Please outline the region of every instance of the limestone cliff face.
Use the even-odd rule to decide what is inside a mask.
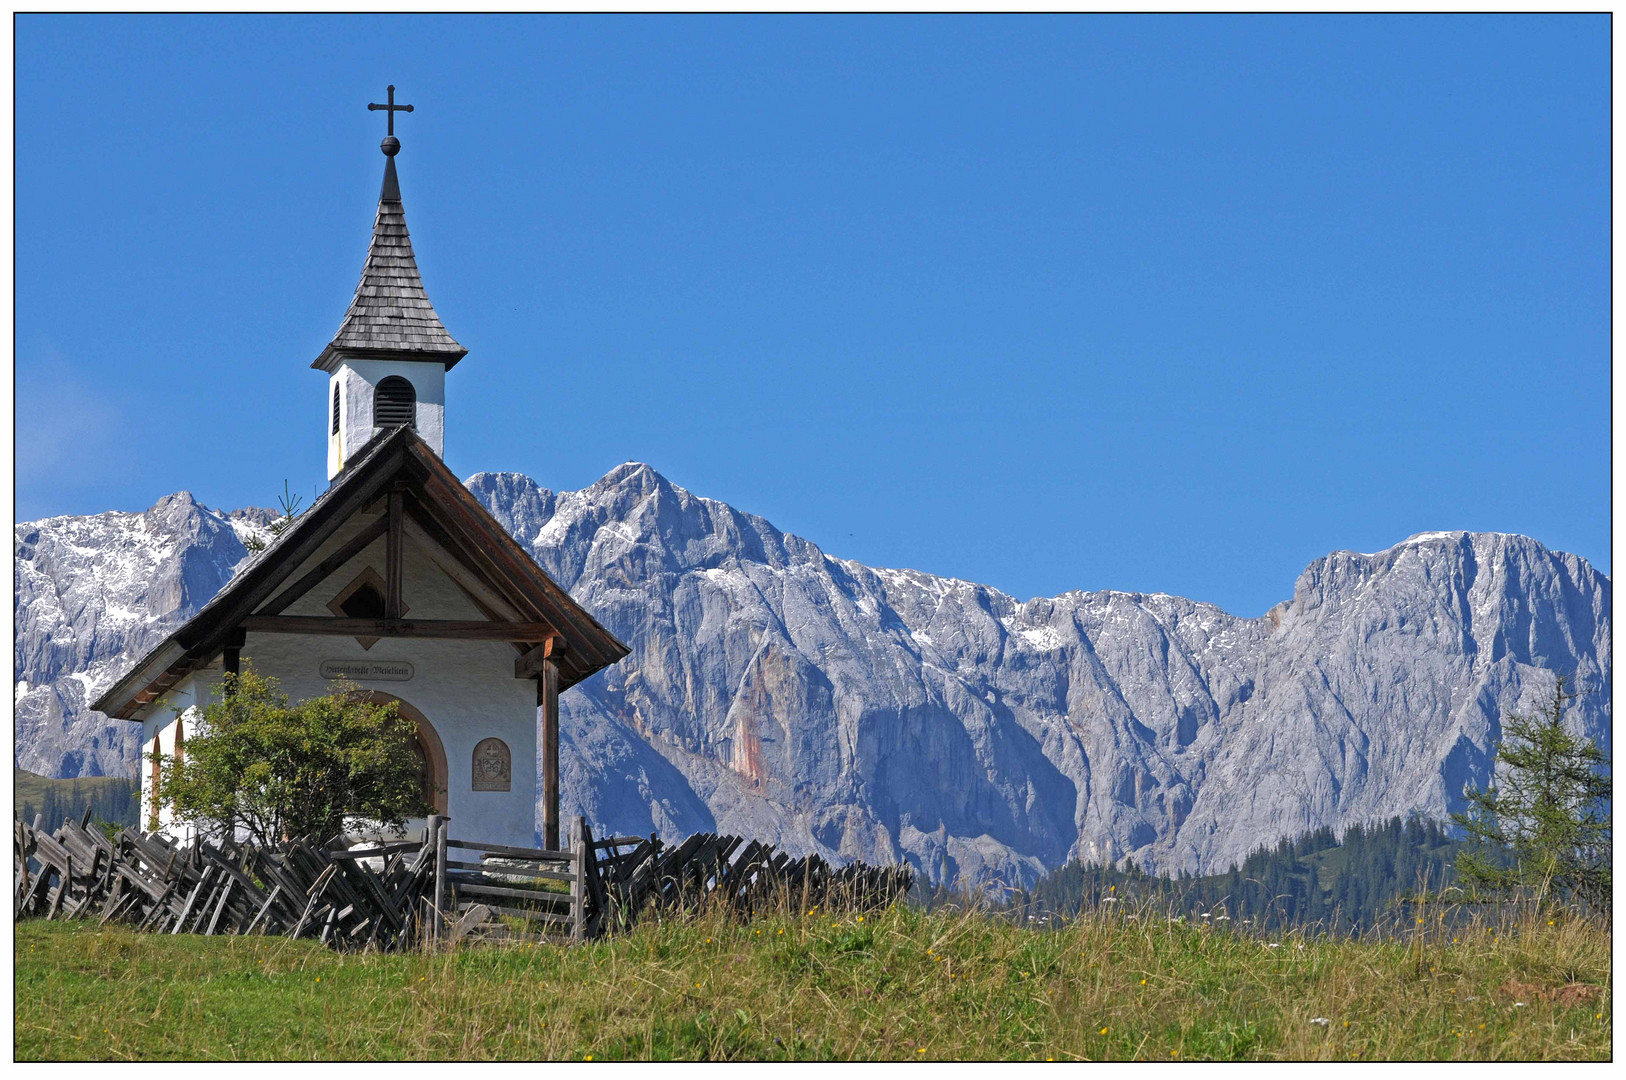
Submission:
[[[683,491],[646,466],[627,464],[584,491],[550,493],[519,474],[477,474],[468,486],[550,573],[634,650],[623,663],[564,695],[562,768],[566,804],[616,832],[723,830],[753,835],[791,849],[876,860],[905,858],[940,881],[1028,881],[1072,855],[1195,870],[1221,869],[1259,843],[1325,823],[1337,826],[1413,810],[1438,816],[1455,806],[1465,780],[1484,781],[1503,712],[1538,707],[1560,673],[1582,691],[1571,720],[1608,751],[1611,583],[1584,561],[1510,534],[1427,533],[1373,555],[1333,553],[1304,570],[1290,600],[1255,620],[1172,596],[1081,591],[1024,602],[974,583],[841,561],[755,517]],[[224,581],[243,557],[231,521],[175,495],[146,514],[51,519],[18,527],[18,764],[60,775],[129,770],[134,748],[82,702]],[[93,613],[110,606],[132,614],[121,623]]]
[[[140,725],[110,721],[85,706],[130,663],[158,643],[218,592],[249,555],[241,540],[252,535],[265,536],[271,513],[259,510],[228,515],[205,509],[186,491],[166,497],[145,513],[112,512],[86,517],[56,517],[14,527],[14,699],[17,766],[49,776],[133,775]]]
[[[939,878],[1028,879],[1072,855],[1108,859],[1129,855],[1163,869],[1220,870],[1262,841],[1325,824],[1341,825],[1414,810],[1437,816],[1456,806],[1464,781],[1485,779],[1504,711],[1537,707],[1562,673],[1581,691],[1574,722],[1608,748],[1611,583],[1583,561],[1517,535],[1424,533],[1376,555],[1334,553],[1305,569],[1290,601],[1257,620],[1164,594],[1076,593],[1024,602],[977,584],[838,560],[754,517],[675,487],[645,465],[625,465],[581,493],[543,493],[513,474],[475,476],[468,484],[547,568],[634,650],[628,661],[569,696],[566,732],[578,745],[568,792],[597,818],[620,828],[682,832],[707,826],[764,836],[783,845],[875,860],[904,857]]]

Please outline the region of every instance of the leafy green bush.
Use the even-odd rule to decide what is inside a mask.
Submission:
[[[275,680],[246,669],[239,675],[227,674],[214,703],[202,710],[197,733],[187,738],[181,760],[165,763],[160,796],[173,804],[177,818],[215,836],[240,828],[256,843],[271,844],[295,836],[331,837],[341,832],[345,818],[362,818],[388,829],[400,829],[407,818],[429,813],[414,723],[400,715],[395,704],[377,705],[360,698],[352,686],[337,683],[334,692],[292,705]]]

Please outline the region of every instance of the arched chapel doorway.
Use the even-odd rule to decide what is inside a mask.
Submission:
[[[378,691],[367,691],[357,695],[360,700],[379,705],[395,703],[401,716],[412,721],[416,729],[414,750],[420,761],[424,786],[424,799],[440,814],[447,814],[447,793],[449,789],[447,761],[442,743],[433,726],[419,710],[396,696]]]

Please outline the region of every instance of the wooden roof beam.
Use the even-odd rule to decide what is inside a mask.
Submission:
[[[427,557],[474,601],[503,617],[515,621],[534,621],[482,579],[483,571],[473,561],[415,502],[408,503],[404,526],[407,537],[423,550]]]
[[[513,622],[415,619],[377,619],[306,616],[265,616],[253,615],[244,619],[241,625],[247,632],[362,637],[420,638],[512,642],[542,642],[557,633],[549,624],[542,622]]]
[[[545,662],[550,659],[557,660],[566,648],[564,640],[556,636],[530,649],[517,658],[515,662],[515,679],[535,678],[542,672]]]
[[[278,615],[322,581],[329,577],[345,564],[358,555],[387,531],[388,521],[386,517],[381,517],[363,530],[260,609],[258,615]]]
[[[492,562],[491,575],[508,581],[516,591],[524,591],[524,583],[553,600],[562,624],[558,630],[590,656],[597,651],[589,647],[593,634],[571,608],[576,606],[564,589],[554,583],[510,537],[513,549],[512,553],[499,546],[478,553]],[[441,505],[453,511],[451,525],[461,532],[472,531],[467,523],[456,520],[458,511],[469,513],[461,504],[464,497],[478,506],[471,495],[460,485],[454,490],[434,475],[425,480],[425,490],[437,498]],[[603,658],[605,664],[619,660],[619,655]],[[608,637],[607,632],[594,625],[600,634]],[[590,618],[583,609],[580,615]]]

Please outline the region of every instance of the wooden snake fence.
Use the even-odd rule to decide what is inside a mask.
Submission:
[[[181,842],[127,828],[111,838],[89,826],[88,815],[47,834],[40,821],[14,823],[16,917],[94,917],[156,932],[255,933],[314,937],[333,948],[392,950],[473,938],[492,940],[532,936],[579,940],[630,928],[644,914],[694,911],[713,904],[744,915],[777,907],[874,909],[906,895],[914,879],[908,866],[878,867],[855,863],[834,867],[818,856],[793,857],[761,842],[706,832],[667,846],[656,836],[595,839],[585,820],[577,817],[568,850],[522,848],[451,837],[449,818],[430,817],[423,838],[340,850],[302,839],[263,849],[252,844],[198,839]]]
[[[300,839],[269,849],[227,841],[178,843],[162,835],[124,829],[111,838],[89,825],[89,813],[80,821],[67,820],[52,834],[40,822],[14,822],[15,916],[98,918],[102,924],[115,921],[158,933],[258,933],[316,937],[332,947],[397,949],[418,942],[433,919],[419,902],[435,875],[432,856],[418,840],[335,852]]]

